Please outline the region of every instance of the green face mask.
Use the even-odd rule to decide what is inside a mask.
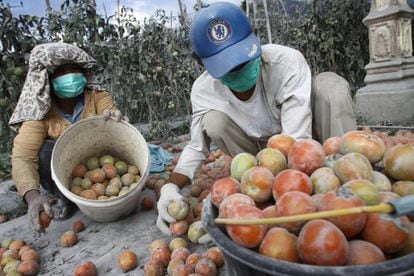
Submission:
[[[243,93],[247,91],[253,87],[256,83],[258,77],[260,73],[260,57],[249,62],[243,67],[239,71],[231,72],[225,75],[220,79],[223,84],[227,86],[232,90],[239,93]]]
[[[85,76],[81,73],[69,73],[56,78],[52,80],[52,83],[56,96],[62,99],[74,98],[82,93],[87,82]]]

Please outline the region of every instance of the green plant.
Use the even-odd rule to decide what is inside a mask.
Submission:
[[[25,15],[15,16],[9,6],[0,0],[0,156],[0,177],[5,177],[10,174],[12,142],[15,134],[7,125],[16,104],[24,82],[30,52],[34,46],[41,43],[59,41],[74,43],[93,55],[100,65],[99,71],[103,85],[111,92],[121,112],[130,118],[131,124],[148,125],[148,131],[143,131],[144,137],[149,141],[172,138],[189,132],[191,108],[190,93],[192,84],[202,70],[192,59],[188,36],[188,24],[182,26],[173,18],[168,17],[163,10],[158,10],[153,16],[140,23],[133,13],[133,9],[122,7],[118,15],[104,16],[96,13],[96,8],[87,0],[64,0],[59,10],[49,10],[44,17]],[[336,72],[346,78],[350,83],[353,91],[363,84],[364,65],[368,63],[368,30],[362,23],[362,18],[368,14],[369,4],[364,1],[353,0],[345,1],[328,0],[298,1],[278,0],[280,1],[268,1],[270,22],[275,43],[286,45],[297,49],[303,53],[311,67],[313,74],[328,70]],[[264,26],[260,25],[258,30],[264,44],[266,40]],[[171,127],[181,121],[180,126]]]
[[[0,162],[0,178],[8,177],[11,164],[9,156],[11,152],[12,145],[12,141],[14,134],[8,126],[8,122],[19,96],[27,69],[27,62],[24,56],[29,53],[33,46],[40,42],[42,37],[36,37],[32,35],[33,32],[38,33],[38,29],[36,27],[42,24],[42,19],[35,16],[21,15],[18,18],[13,16],[9,7],[5,5],[0,0],[0,42],[1,48],[0,56],[1,60],[0,67]]]
[[[349,0],[345,1],[327,0],[299,1],[288,1],[269,1],[270,22],[274,38],[274,43],[290,46],[302,52],[310,65],[313,75],[326,71],[333,71],[344,77],[348,81],[353,92],[363,85],[363,79],[365,75],[364,66],[369,62],[369,52],[368,29],[362,22],[363,18],[368,14],[370,5],[368,1]],[[261,25],[261,33],[265,35],[265,31]]]

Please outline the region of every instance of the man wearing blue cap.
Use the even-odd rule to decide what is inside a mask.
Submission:
[[[176,221],[165,211],[169,200],[185,200],[179,193],[179,189],[189,183],[208,155],[210,143],[214,144],[225,153],[234,156],[241,152],[248,152],[254,155],[266,145],[268,138],[275,134],[282,133],[297,139],[313,138],[322,142],[332,136],[339,136],[348,131],[357,129],[350,89],[346,80],[332,72],[322,73],[312,79],[310,69],[303,55],[298,51],[288,47],[272,44],[261,46],[245,13],[236,5],[226,2],[216,2],[200,10],[194,19],[190,29],[190,38],[195,57],[207,69],[193,84],[191,95],[192,109],[191,141],[185,148],[175,169],[166,185],[162,187],[158,207],[159,214],[157,225],[164,233],[170,233],[165,221],[170,223]]]

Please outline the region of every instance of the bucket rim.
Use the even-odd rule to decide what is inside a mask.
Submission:
[[[96,121],[105,120],[103,115],[96,115],[81,120],[69,126],[62,135],[58,137],[53,148],[51,158],[51,173],[52,179],[55,183],[59,190],[69,199],[84,206],[89,207],[106,208],[111,206],[115,206],[127,199],[134,196],[138,189],[142,190],[143,186],[145,185],[144,180],[148,177],[150,169],[150,164],[151,160],[148,145],[145,149],[144,155],[148,156],[147,161],[145,165],[146,170],[141,175],[140,173],[141,178],[138,183],[133,189],[122,195],[112,199],[102,200],[103,201],[97,200],[85,199],[73,193],[61,183],[58,179],[53,165],[54,163],[56,153],[55,150],[65,134],[82,125],[90,123],[92,121]],[[115,123],[119,124],[120,123],[125,126],[136,132],[139,137],[147,144],[143,136],[138,129],[128,122],[124,120]]]

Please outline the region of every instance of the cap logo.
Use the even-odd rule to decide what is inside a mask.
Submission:
[[[211,42],[215,44],[220,44],[226,41],[231,35],[232,31],[230,25],[227,21],[220,19],[216,19],[211,22],[208,27],[208,37]]]

